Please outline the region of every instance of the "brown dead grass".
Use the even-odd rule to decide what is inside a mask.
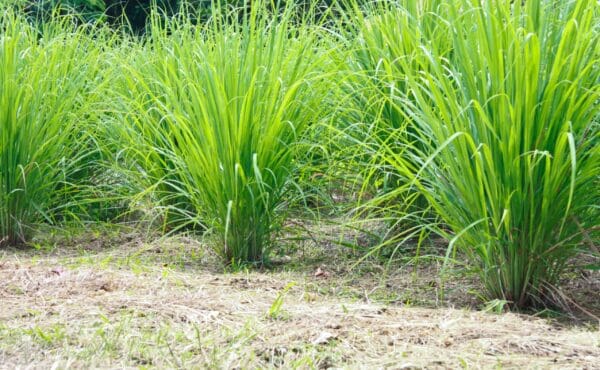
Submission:
[[[254,368],[258,367],[311,368],[496,368],[526,368],[595,369],[600,361],[600,337],[597,326],[589,325],[560,325],[550,320],[512,313],[490,314],[470,309],[469,298],[457,293],[460,308],[452,308],[452,300],[434,303],[429,296],[422,302],[430,302],[430,308],[409,306],[406,301],[383,298],[398,296],[398,287],[431,286],[431,277],[415,278],[412,270],[387,277],[383,283],[375,268],[362,273],[349,272],[341,264],[325,265],[318,263],[261,272],[222,273],[214,269],[210,256],[189,254],[199,246],[186,239],[173,242],[165,241],[148,245],[136,240],[116,249],[72,250],[47,253],[37,257],[30,251],[5,251],[0,260],[0,367],[8,369],[19,367],[44,368],[122,368],[139,367],[178,368]],[[269,316],[271,306],[290,281],[297,283],[282,298],[282,308]],[[420,293],[437,295],[433,286],[428,292],[416,288],[411,294],[416,302]],[[319,267],[328,273],[315,276],[313,271]],[[374,294],[371,286],[387,292]]]

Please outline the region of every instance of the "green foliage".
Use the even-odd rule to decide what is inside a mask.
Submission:
[[[86,19],[97,19],[101,17],[106,9],[106,5],[104,0],[25,0],[21,2],[21,6],[25,13],[34,18],[43,21],[49,20],[52,14],[57,12],[61,14],[73,14],[81,16]]]
[[[154,27],[147,43],[137,50],[131,65],[123,72],[123,99],[131,104],[127,115],[115,125],[127,149],[123,154],[130,168],[138,168],[139,182],[144,183],[161,206],[177,215],[175,220],[209,227],[220,237],[214,247],[226,262],[262,262],[266,257],[272,238],[279,228],[282,211],[295,169],[296,143],[308,126],[319,118],[319,101],[324,91],[317,34],[308,27],[291,25],[288,12],[279,20],[272,20],[269,13],[255,8],[242,23],[227,22],[223,15],[216,12],[214,22],[202,27],[194,27],[185,22],[169,24],[169,28]],[[182,227],[180,222],[171,227]]]
[[[112,24],[124,25],[137,34],[145,32],[152,12],[155,7],[161,15],[170,16],[178,12],[183,1],[177,0],[103,0],[105,4],[105,15]]]
[[[222,8],[224,12],[236,12],[240,14],[253,8],[260,8],[283,11],[289,7],[293,7],[295,12],[302,17],[306,14],[322,16],[328,13],[328,9],[337,2],[330,0],[294,0],[263,1],[253,2],[246,0],[6,0],[41,23],[48,22],[53,14],[73,14],[79,16],[88,21],[106,21],[115,26],[124,26],[135,34],[143,34],[149,25],[150,14],[155,10],[164,17],[169,17],[179,14],[184,14],[196,23],[205,23],[212,15],[213,7]]]
[[[26,241],[32,226],[41,221],[54,222],[85,214],[92,219],[115,218],[108,209],[125,205],[161,218],[164,232],[190,227],[210,233],[213,247],[226,262],[238,266],[265,261],[299,192],[305,204],[322,202],[332,177],[342,198],[358,197],[357,219],[369,214],[387,226],[370,234],[397,253],[404,242],[420,245],[431,230],[449,239],[448,257],[464,256],[479,270],[492,310],[545,303],[571,257],[582,250],[595,257],[600,228],[600,123],[600,6],[596,0],[562,1],[457,0],[383,1],[366,4],[326,1],[236,1],[183,3],[179,1],[51,0],[23,3],[15,0],[2,3],[0,46],[0,244]],[[104,23],[126,24],[136,35],[99,28]],[[26,10],[28,15],[14,15],[14,7]]]
[[[144,33],[150,14],[155,7],[164,15],[172,15],[178,12],[183,1],[177,0],[12,0],[12,5],[41,25],[51,21],[52,17],[59,14],[63,15],[67,14],[76,16],[88,22],[107,22],[114,26],[123,26],[137,34]]]
[[[87,164],[88,155],[93,151],[85,124],[91,120],[91,97],[94,90],[98,71],[95,60],[99,58],[99,50],[83,31],[74,31],[68,19],[46,28],[46,39],[38,41],[38,31],[29,26],[23,19],[6,10],[0,18],[0,27],[3,31],[0,40],[0,244],[21,242],[26,240],[32,224],[42,220],[51,221],[62,201],[68,201],[73,190],[69,180]]]
[[[296,282],[289,282],[279,293],[278,291],[277,296],[270,307],[266,315],[269,318],[274,320],[279,319],[283,317],[283,311],[282,309],[285,297],[291,288],[292,289],[296,284]]]
[[[444,1],[436,0],[410,1],[377,1],[362,6],[355,2],[354,9],[339,20],[338,27],[343,30],[342,38],[345,48],[336,54],[338,65],[342,66],[340,89],[346,97],[344,105],[333,128],[333,153],[344,166],[340,170],[345,178],[355,178],[360,197],[356,221],[358,225],[376,219],[386,224],[379,230],[369,230],[380,242],[369,251],[387,258],[398,254],[407,240],[417,240],[417,249],[429,232],[422,227],[423,222],[433,222],[435,216],[426,199],[416,188],[406,189],[402,186],[411,180],[405,173],[387,159],[389,150],[402,157],[408,143],[416,144],[417,133],[406,117],[405,105],[397,101],[410,89],[406,80],[407,69],[428,73],[424,66],[418,64],[417,57],[422,48],[430,48],[445,56],[451,55],[451,41],[448,26],[436,19],[445,13]],[[414,157],[404,163],[410,173],[418,171],[423,162],[422,158]]]
[[[403,189],[418,188],[454,234],[450,247],[456,246],[478,267],[489,298],[509,301],[516,306],[536,305],[546,298],[547,287],[556,284],[568,260],[577,252],[585,233],[594,231],[598,224],[600,158],[598,125],[592,122],[599,109],[600,80],[599,39],[597,31],[599,4],[595,1],[488,1],[483,5],[474,0],[443,1],[448,12],[436,20],[451,27],[451,55],[425,44],[408,58],[398,58],[408,89],[397,98],[389,97],[404,114],[417,134],[400,152],[395,145],[382,144],[387,163],[410,180]],[[419,43],[417,32],[406,35]]]

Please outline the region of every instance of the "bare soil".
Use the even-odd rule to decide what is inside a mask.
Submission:
[[[273,269],[227,272],[198,241],[186,237],[147,242],[134,236],[112,239],[104,236],[99,239],[88,238],[42,250],[6,249],[0,252],[0,368],[331,368],[388,368],[392,369],[483,368],[600,369],[600,335],[597,322],[561,315],[551,318],[525,314],[483,312],[476,294],[477,280],[467,274],[457,275],[445,282],[438,279],[439,263],[435,258],[385,267],[378,261],[368,260],[354,267],[356,256],[344,249],[297,246],[293,255],[280,257]],[[573,274],[571,287],[587,297],[587,307],[594,311],[600,286],[598,274]]]

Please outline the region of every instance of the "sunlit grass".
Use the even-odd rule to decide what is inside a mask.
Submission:
[[[307,127],[318,120],[323,89],[321,64],[322,56],[316,31],[304,24],[293,25],[288,10],[278,18],[257,7],[241,23],[233,22],[223,13],[215,13],[213,21],[204,26],[194,27],[184,21],[154,28],[146,43],[136,52],[137,59],[124,69],[124,96],[130,103],[132,113],[125,116],[127,124],[120,127],[126,148],[125,155],[134,161],[161,206],[176,216],[171,227],[177,228],[188,223],[211,229],[219,238],[214,247],[227,262],[262,262],[267,255],[270,242],[279,228],[287,191],[293,189],[290,181],[295,171],[294,158],[297,144]]]
[[[89,157],[92,150],[86,126],[95,114],[91,103],[98,76],[97,61],[100,50],[91,40],[85,29],[76,30],[67,18],[47,26],[40,33],[19,16],[7,11],[0,15],[0,78],[0,244],[12,244],[26,241],[33,224],[42,221],[53,221],[56,211],[69,201],[72,190],[70,183],[89,162]]]
[[[393,145],[383,145],[387,162],[411,180],[406,186],[418,188],[452,231],[450,248],[456,246],[479,268],[488,298],[506,300],[517,306],[536,305],[551,298],[549,292],[569,260],[583,246],[581,237],[597,229],[598,219],[600,152],[598,145],[598,126],[592,122],[599,109],[600,79],[599,38],[594,29],[598,23],[598,3],[594,1],[527,1],[523,3],[498,0],[481,4],[477,1],[447,1],[449,15],[439,21],[451,24],[452,54],[449,58],[424,44],[418,56],[418,64],[425,66],[426,73],[405,62],[406,82],[410,88],[398,99],[393,99],[406,113],[418,135],[399,152]],[[413,163],[422,163],[416,172]]]
[[[31,26],[23,17],[2,9],[0,24],[0,245],[26,242],[38,222],[54,223],[87,211],[89,220],[116,219],[126,203],[132,207],[129,218],[140,222],[140,210],[155,217],[148,227],[171,233],[188,228],[208,234],[207,241],[227,264],[265,263],[289,213],[300,203],[315,214],[330,192],[328,208],[335,217],[350,200],[358,203],[352,214],[365,229],[377,224],[378,230],[364,230],[383,247],[391,246],[391,257],[418,249],[432,230],[449,240],[448,257],[464,258],[479,271],[488,299],[521,307],[549,302],[565,266],[580,250],[595,252],[599,231],[600,177],[599,123],[600,99],[600,6],[597,1],[399,0],[333,8],[329,10],[255,2],[250,9],[219,8],[217,1],[208,20],[202,24],[184,14],[172,17],[154,14],[144,36],[107,31],[64,16]]]

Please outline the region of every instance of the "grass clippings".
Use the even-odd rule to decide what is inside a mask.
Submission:
[[[365,266],[349,271],[340,262],[325,266],[316,258],[304,264],[293,265],[297,258],[272,270],[225,273],[214,268],[214,257],[196,252],[200,247],[191,239],[180,238],[147,244],[136,239],[116,248],[86,250],[81,248],[54,250],[43,253],[20,250],[7,250],[0,256],[0,368],[12,369],[17,367],[46,368],[257,368],[283,367],[288,368],[461,368],[594,368],[600,355],[600,337],[597,327],[591,324],[562,325],[555,320],[514,313],[493,314],[474,310],[469,300],[456,295],[435,301],[423,287],[431,287],[427,274],[392,273],[384,279]],[[399,296],[398,287],[405,287],[414,303],[388,298]],[[276,315],[268,315],[278,297],[282,299]],[[436,268],[428,264],[423,270]]]

